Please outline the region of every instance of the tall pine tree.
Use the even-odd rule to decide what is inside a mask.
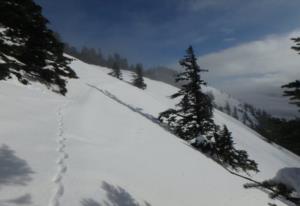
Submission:
[[[120,67],[118,63],[116,62],[114,62],[112,66],[112,72],[108,74],[110,74],[110,75],[119,79],[122,79],[122,75]]]
[[[201,79],[200,73],[206,70],[203,70],[199,67],[192,47],[191,46],[187,49],[187,53],[184,58],[180,61],[180,65],[184,67],[184,71],[178,74],[176,81],[178,82],[182,81],[183,83],[180,90],[171,96],[171,98],[181,98],[175,109],[169,109],[161,113],[158,118],[162,122],[168,124],[170,130],[172,130],[176,135],[185,140],[190,141],[191,145],[200,151],[205,153],[220,164],[226,167],[230,167],[236,170],[242,169],[244,171],[252,170],[257,171],[257,165],[254,161],[249,159],[246,151],[242,150],[236,150],[230,132],[225,125],[222,130],[215,124],[212,118],[213,107],[211,98],[202,91],[202,86],[207,84]]]
[[[162,122],[166,122],[176,135],[185,140],[191,140],[196,138],[200,135],[204,135],[213,129],[215,125],[212,118],[212,114],[213,106],[211,100],[208,95],[203,92],[201,86],[206,84],[201,78],[200,73],[205,70],[201,70],[197,63],[197,59],[195,55],[192,47],[191,46],[187,49],[185,57],[178,63],[183,67],[184,71],[179,74],[176,79],[176,82],[183,82],[183,84],[178,92],[172,95],[171,98],[181,98],[175,109],[169,109],[159,114],[159,120]]]
[[[142,64],[137,64],[135,67],[135,73],[133,75],[133,79],[134,77],[132,84],[137,87],[141,89],[145,89],[147,86],[144,81],[143,74],[143,68]]]
[[[2,59],[0,66],[1,71],[0,78],[1,80],[16,76],[21,83],[27,84],[31,81],[38,81],[50,87],[55,91],[64,94],[67,92],[66,86],[67,78],[75,78],[77,77],[74,71],[68,66],[70,59],[63,56],[63,49],[64,45],[57,39],[54,32],[47,28],[48,21],[42,14],[42,8],[36,4],[31,0],[0,0],[0,59]]]

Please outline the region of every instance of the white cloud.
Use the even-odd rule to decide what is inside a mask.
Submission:
[[[288,100],[281,97],[282,93],[280,86],[290,81],[300,78],[300,56],[290,48],[294,44],[289,38],[300,36],[300,31],[295,31],[288,34],[277,36],[269,36],[264,39],[244,44],[218,52],[199,57],[199,64],[210,71],[205,76],[209,83],[216,87],[224,90],[246,101],[264,108],[277,114],[296,115],[297,113],[294,107],[287,104]]]

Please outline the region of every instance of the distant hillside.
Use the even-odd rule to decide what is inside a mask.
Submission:
[[[222,111],[243,123],[257,132],[263,136],[268,139],[268,141],[274,142],[288,149],[296,154],[300,155],[299,144],[297,140],[298,135],[297,125],[299,125],[300,120],[296,119],[289,122],[283,119],[277,118],[274,117],[265,111],[257,108],[251,104],[245,103],[233,97],[227,93],[219,90],[215,88],[209,86],[204,89],[209,96],[213,99],[214,107],[221,111]],[[145,76],[151,79],[163,82],[177,87],[180,85],[174,81],[177,71],[164,67],[156,67],[158,68],[147,70]],[[292,133],[287,132],[292,130]]]
[[[256,109],[252,106],[248,104],[242,102],[236,99],[230,95],[224,92],[209,86],[205,88],[206,93],[210,95],[214,102],[214,106],[220,110],[241,121],[248,126],[252,128],[256,127],[258,123],[256,112],[259,109]],[[177,71],[166,67],[155,67],[157,68],[147,70],[145,73],[145,76],[151,79],[159,81],[178,87],[181,85],[175,82],[175,78],[177,74]]]
[[[177,74],[178,73],[174,70],[166,67],[157,67],[150,69],[146,70],[144,76],[154,80],[161,81],[174,86],[178,86],[179,84],[175,82],[175,78]]]

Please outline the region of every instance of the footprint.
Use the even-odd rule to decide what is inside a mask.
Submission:
[[[59,184],[57,192],[57,197],[61,197],[64,193],[64,186],[61,184]]]
[[[60,174],[62,174],[66,172],[67,170],[67,168],[64,164],[60,169]]]
[[[70,158],[69,157],[69,155],[65,153],[64,155],[64,159]]]
[[[62,158],[58,159],[56,163],[60,165],[61,164],[62,164],[64,160],[65,159]]]
[[[56,189],[53,195],[53,198],[49,201],[48,206],[60,206],[60,202],[59,201],[61,197],[64,193],[64,187],[62,181],[64,175],[62,174],[66,173],[67,169],[68,169],[66,164],[65,161],[69,156],[65,151],[66,146],[67,147],[66,143],[65,143],[67,139],[63,137],[64,133],[64,128],[62,108],[58,110],[57,114],[58,118],[58,132],[57,134],[59,138],[57,141],[57,151],[60,155],[60,158],[56,161],[57,167],[57,172],[55,176],[54,176],[52,180],[56,185]]]
[[[57,183],[61,181],[62,177],[61,175],[57,175],[54,179],[53,177],[53,182]]]
[[[57,151],[59,152],[63,152],[66,146],[65,144],[61,144],[61,145],[58,149]]]

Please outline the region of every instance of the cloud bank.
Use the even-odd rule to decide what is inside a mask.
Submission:
[[[300,56],[290,48],[294,44],[289,38],[300,36],[300,31],[294,31],[287,34],[278,36],[269,36],[261,40],[247,43],[224,50],[199,57],[199,62],[202,67],[209,69],[209,73],[205,77],[210,84],[222,90],[224,90],[245,101],[267,110],[273,114],[281,116],[294,116],[298,115],[296,107],[288,104],[288,99],[282,97],[282,92],[281,85],[300,78]]]

